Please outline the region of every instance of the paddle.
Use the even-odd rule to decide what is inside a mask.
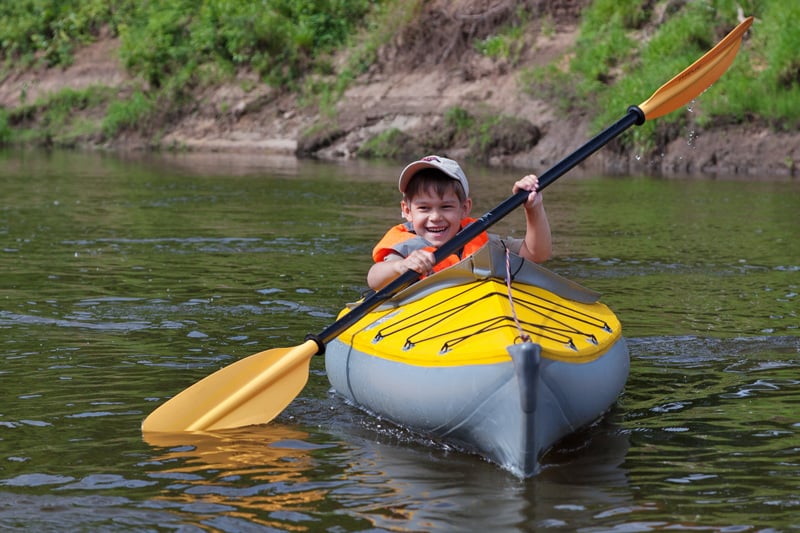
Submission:
[[[248,357],[219,370],[181,392],[151,413],[142,424],[143,432],[207,431],[269,422],[283,410],[302,390],[308,379],[311,356],[324,352],[325,344],[332,340],[372,310],[418,280],[419,273],[408,271],[369,297],[317,335],[309,335],[304,343],[295,347],[271,349]],[[749,16],[713,48],[694,63],[661,87],[647,100],[638,106],[631,106],[624,117],[592,139],[539,177],[540,191],[627,129],[676,110],[701,94],[726,71],[738,52],[744,32],[750,27],[753,19]],[[525,202],[530,192],[521,190],[466,227],[434,253],[437,262],[452,254]]]

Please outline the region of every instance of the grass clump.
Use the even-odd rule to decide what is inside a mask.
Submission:
[[[358,151],[358,156],[362,157],[384,159],[410,159],[416,157],[417,154],[423,151],[423,147],[411,136],[395,128],[391,128],[382,132],[363,143]]]
[[[466,149],[466,157],[479,161],[487,161],[494,156],[511,154],[531,148],[539,141],[541,135],[539,129],[527,120],[516,117],[486,113],[472,113],[458,105],[445,110],[443,124],[439,127],[425,129],[411,134],[395,129],[389,129],[378,134],[364,143],[357,155],[364,157],[404,159],[416,157],[421,153],[429,153],[438,152],[454,146]]]
[[[102,109],[113,96],[113,90],[102,86],[93,86],[79,90],[66,88],[56,93],[50,94],[32,103],[19,106],[7,113],[7,122],[12,127],[4,142],[11,143],[15,142],[32,143],[40,145],[70,147],[82,140],[98,138],[99,124],[101,120],[99,113],[93,119],[91,113],[87,116],[78,112],[82,111]]]
[[[511,64],[517,64],[523,50],[525,34],[530,17],[527,10],[521,6],[516,9],[516,22],[507,24],[500,28],[498,32],[483,39],[479,39],[474,44],[475,49],[483,55],[495,60],[501,59],[507,61]]]
[[[444,118],[444,128],[445,138],[440,140],[443,146],[450,143],[468,147],[471,157],[484,161],[495,155],[509,154],[531,148],[538,142],[540,135],[538,128],[527,120],[517,117],[487,113],[471,113],[463,108],[456,106],[445,111]]]
[[[106,136],[112,137],[124,130],[133,129],[149,118],[154,113],[155,107],[154,103],[142,90],[137,90],[128,98],[124,100],[114,100],[109,104],[104,118],[102,124],[102,129]]]
[[[789,30],[784,21],[800,18],[800,3],[777,0],[698,0],[691,2],[655,2],[639,0],[596,0],[585,10],[574,54],[566,69],[554,65],[525,72],[522,81],[533,91],[550,96],[563,109],[579,109],[593,116],[593,127],[597,132],[622,116],[629,105],[641,103],[662,85],[709,50],[738,23],[740,13],[756,16],[753,29],[733,64],[720,80],[693,105],[688,106],[692,113],[673,113],[644,124],[618,140],[619,148],[649,151],[659,149],[690,122],[703,126],[719,123],[759,120],[777,128],[786,129],[800,126],[800,61],[800,32]]]

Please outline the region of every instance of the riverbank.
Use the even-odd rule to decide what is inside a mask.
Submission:
[[[403,146],[394,154],[404,160],[433,150],[459,158],[473,158],[474,147],[458,135],[441,136],[447,131],[446,110],[458,108],[471,113],[515,118],[481,156],[485,163],[537,170],[547,168],[585,142],[592,134],[589,117],[579,112],[563,113],[550,100],[527,91],[520,71],[568,57],[577,37],[582,3],[563,1],[547,15],[548,28],[532,23],[514,62],[490,58],[477,52],[467,37],[472,21],[466,12],[454,10],[439,16],[436,23],[411,25],[381,49],[377,63],[350,85],[334,108],[320,112],[316,106],[301,105],[295,93],[278,91],[262,83],[254,74],[243,71],[224,84],[199,89],[190,110],[179,115],[166,114],[143,133],[139,130],[124,132],[110,139],[91,134],[69,141],[77,147],[119,150],[159,149],[228,152],[270,153],[333,160],[364,157],[364,145],[381,134],[396,131],[403,134]],[[735,175],[759,178],[796,177],[800,171],[800,132],[776,132],[764,124],[721,124],[701,129],[688,117],[687,125],[655,153],[637,153],[608,146],[584,163],[589,170],[611,173],[651,173],[669,175]],[[0,84],[0,103],[9,111],[67,89],[81,90],[96,86],[109,87],[120,95],[129,94],[141,81],[132,79],[119,62],[117,40],[106,36],[76,52],[74,63],[67,68],[36,69],[10,73]],[[96,120],[97,110],[86,109],[79,120]],[[702,109],[702,98],[693,104],[691,113]],[[455,25],[460,31],[445,31]]]

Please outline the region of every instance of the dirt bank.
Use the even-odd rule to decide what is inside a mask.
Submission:
[[[531,22],[517,62],[493,61],[475,52],[474,41],[490,35],[515,16],[514,1],[475,0],[460,2],[433,2],[425,5],[428,11],[380,50],[379,61],[352,85],[338,104],[334,127],[324,128],[322,136],[310,137],[305,132],[330,119],[298,106],[294,97],[271,89],[244,72],[231,83],[198,93],[195,107],[179,119],[158,126],[159,138],[128,135],[103,145],[114,149],[135,149],[154,146],[206,151],[247,151],[295,154],[299,150],[308,156],[324,159],[352,159],[367,139],[395,127],[412,139],[429,139],[432,132],[442,132],[444,111],[455,106],[471,111],[516,117],[534,133],[525,146],[499,146],[487,155],[487,163],[537,170],[545,169],[585,142],[590,136],[587,118],[579,114],[565,115],[520,87],[519,70],[567,57],[576,38],[579,19],[585,0],[539,1],[540,20]],[[735,125],[681,132],[659,155],[616,154],[611,150],[602,150],[586,162],[592,170],[621,173],[706,174],[782,177],[797,176],[800,157],[800,132],[776,133],[759,125]],[[47,69],[14,73],[0,82],[0,105],[12,108],[67,87],[79,89],[98,84],[116,87],[123,93],[132,81],[119,64],[115,40],[106,38],[79,51],[74,64],[66,69]],[[470,156],[470,147],[457,138],[447,138],[438,145],[427,143],[424,148],[459,157]]]

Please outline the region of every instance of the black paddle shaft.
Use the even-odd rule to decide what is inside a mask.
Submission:
[[[542,190],[633,125],[642,125],[645,121],[644,112],[637,106],[631,106],[624,117],[597,135],[564,159],[539,176],[538,192]],[[313,340],[318,344],[318,354],[324,354],[326,343],[332,340],[354,324],[372,310],[418,280],[421,275],[416,271],[408,270],[378,291],[365,298],[363,302],[317,335],[310,334],[305,338]],[[461,230],[456,236],[436,250],[434,254],[436,263],[453,254],[525,202],[531,192],[522,190],[509,197],[500,204]]]

